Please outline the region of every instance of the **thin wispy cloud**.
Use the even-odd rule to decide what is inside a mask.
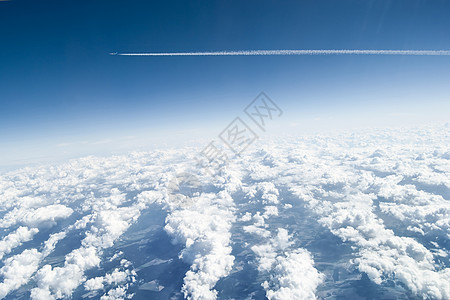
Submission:
[[[148,53],[144,52],[140,53],[110,53],[110,55],[129,56],[258,56],[291,55],[405,55],[428,56],[450,56],[450,50],[246,50],[244,51],[226,51],[204,52],[160,52],[154,53],[150,52]]]

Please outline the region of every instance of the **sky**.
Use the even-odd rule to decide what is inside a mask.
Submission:
[[[66,1],[13,0],[0,2],[0,166],[20,165],[35,160],[120,151],[162,146],[177,141],[200,137],[207,140],[221,132],[263,90],[284,110],[283,118],[276,125],[277,130],[299,134],[310,130],[413,124],[424,122],[447,122],[450,105],[450,56],[367,56],[345,55],[286,56],[142,57],[112,56],[110,52],[170,52],[299,49],[450,50],[450,1],[385,0],[367,1],[260,1]]]

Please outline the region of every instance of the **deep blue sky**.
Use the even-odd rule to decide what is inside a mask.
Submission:
[[[265,91],[286,111],[285,118],[292,125],[309,119],[318,121],[317,127],[330,126],[338,119],[357,120],[377,119],[380,124],[402,118],[414,122],[424,119],[445,120],[445,111],[449,109],[450,83],[450,57],[326,56],[254,57],[131,57],[109,56],[110,52],[169,52],[274,49],[377,49],[450,50],[450,1],[385,0],[281,1],[96,1],[39,1],[0,1],[0,165],[35,156],[53,155],[75,140],[86,154],[92,144],[108,144],[111,139],[147,134],[150,138],[178,132],[180,138],[192,130],[210,129],[218,132],[230,121],[261,91]]]

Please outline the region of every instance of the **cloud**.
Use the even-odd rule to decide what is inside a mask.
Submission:
[[[255,245],[251,247],[252,251],[255,253],[258,263],[258,270],[261,272],[270,271],[275,263],[276,259],[278,253],[288,248],[292,244],[291,237],[286,229],[279,228],[276,236],[268,240],[268,242],[263,244]]]
[[[123,285],[125,286],[120,286],[107,292],[106,294],[100,297],[100,300],[120,300],[125,299],[126,295],[126,292],[128,288],[128,285]]]
[[[4,262],[4,266],[0,269],[0,273],[3,277],[3,282],[0,283],[0,298],[4,298],[10,291],[18,288],[22,285],[26,283],[36,270],[41,257],[40,253],[35,249],[30,249],[22,252],[22,253],[9,258]]]
[[[407,184],[413,178],[421,178],[429,172],[429,166],[442,166],[446,161],[433,159],[436,148],[440,148],[441,143],[445,143],[445,134],[441,134],[439,129],[433,129],[423,143],[419,142],[421,132],[412,130],[400,133],[396,132],[381,132],[378,136],[371,131],[368,137],[337,138],[324,138],[325,144],[315,142],[305,145],[308,158],[302,160],[286,169],[291,175],[283,176],[283,180],[289,182],[292,192],[305,203],[317,217],[319,222],[344,241],[354,246],[356,258],[350,262],[355,265],[360,272],[365,272],[374,283],[383,284],[388,280],[392,280],[407,287],[415,295],[426,298],[445,299],[450,298],[450,289],[448,283],[450,269],[434,261],[434,254],[415,238],[417,232],[429,238],[443,236],[448,239],[449,207],[446,200],[439,194],[437,186],[426,187],[429,191],[420,190],[415,184]],[[411,236],[403,236],[403,227],[411,230]],[[395,231],[387,226],[399,225],[401,230]],[[423,159],[415,160],[421,153]],[[290,156],[296,150],[290,149]],[[435,253],[441,253],[438,248]]]
[[[297,249],[289,250],[293,243],[292,238],[286,229],[279,228],[276,235],[266,243],[252,246],[251,249],[255,254],[257,259],[259,273],[269,273],[270,279],[263,282],[262,285],[266,291],[266,295],[268,299],[316,299],[315,292],[318,285],[324,280],[324,275],[314,268],[314,262],[310,253],[304,249]]]
[[[434,127],[422,129],[374,130],[358,133],[279,139],[270,147],[246,153],[220,170],[215,178],[199,177],[204,187],[202,192],[192,197],[191,205],[183,207],[171,202],[166,192],[172,175],[190,168],[189,161],[197,149],[189,148],[139,153],[102,158],[86,157],[55,166],[17,170],[0,176],[0,197],[4,211],[0,226],[5,229],[0,242],[0,254],[3,258],[0,274],[4,279],[0,284],[0,296],[16,297],[13,291],[28,283],[33,299],[70,298],[77,287],[82,286],[106,299],[126,298],[128,289],[133,283],[128,269],[108,270],[101,276],[88,279],[88,270],[101,269],[110,258],[104,250],[113,247],[149,206],[167,214],[164,229],[174,242],[183,246],[178,256],[191,266],[183,278],[182,292],[190,299],[215,299],[218,295],[216,284],[239,268],[250,249],[255,258],[248,267],[258,269],[268,297],[274,299],[311,297],[329,288],[328,284],[318,288],[323,277],[314,267],[313,257],[323,259],[318,250],[303,244],[303,238],[312,239],[309,232],[333,234],[353,249],[352,257],[343,262],[357,275],[363,272],[382,289],[396,289],[402,294],[406,288],[417,297],[443,299],[449,298],[449,269],[443,262],[448,250],[444,241],[448,240],[450,209],[448,205],[448,128]],[[75,249],[60,248],[68,252],[59,265],[50,265],[44,260],[64,237],[71,237],[74,232],[81,233],[80,246]],[[37,247],[35,237],[39,229],[45,241]],[[320,261],[324,274],[329,274],[331,266]],[[45,238],[44,226],[52,226],[52,234]],[[33,248],[15,252],[22,245],[32,244]],[[297,222],[303,212],[308,218]],[[247,248],[241,252],[232,250]]]
[[[4,266],[0,269],[0,273],[3,277],[3,282],[0,283],[0,299],[4,298],[8,294],[12,291],[19,288],[19,287],[28,282],[31,277],[36,271],[40,262],[53,251],[57,242],[65,237],[65,232],[52,234],[48,240],[44,243],[42,251],[40,252],[36,249],[29,249],[25,250],[21,253],[8,258],[4,262]]]
[[[122,283],[126,283],[128,281],[135,281],[136,272],[127,269],[123,270],[116,268],[111,272],[104,275],[106,276],[100,276],[89,279],[84,284],[85,289],[88,291],[103,290],[105,285],[117,285]]]
[[[37,287],[31,290],[31,299],[41,299],[39,295],[50,295],[55,298],[71,297],[74,289],[86,280],[84,274],[86,270],[99,266],[101,259],[100,255],[103,248],[111,247],[114,243],[140,215],[140,211],[145,208],[145,204],[139,201],[130,207],[111,208],[105,211],[98,211],[94,210],[92,214],[93,223],[91,229],[86,232],[86,236],[82,241],[82,246],[68,254],[65,259],[64,266],[60,267],[52,267],[48,265],[43,266],[36,274],[36,279]],[[113,196],[110,204],[114,202]]]
[[[110,247],[140,216],[140,212],[153,202],[163,198],[163,193],[154,191],[154,184],[158,179],[158,173],[154,171],[132,177],[134,183],[130,182],[130,172],[134,168],[130,161],[139,157],[139,170],[145,169],[145,160],[154,161],[154,154],[135,153],[125,157],[115,157],[107,159],[90,157],[72,161],[58,166],[34,170],[29,168],[12,172],[0,177],[0,181],[3,187],[0,191],[4,207],[9,210],[0,221],[0,226],[7,228],[19,224],[38,226],[65,226],[60,233],[50,235],[40,249],[30,249],[4,260],[4,265],[0,270],[5,280],[0,285],[1,295],[4,296],[28,282],[33,275],[35,287],[31,289],[31,299],[46,299],[70,297],[74,289],[85,281],[85,271],[100,265],[103,249]],[[39,267],[44,258],[52,252],[58,241],[74,230],[83,229],[85,236],[79,248],[66,255],[63,266],[54,267],[47,265]],[[3,238],[3,253],[7,253],[10,248],[29,239],[37,229],[32,229],[26,232],[21,227],[17,232]],[[129,200],[117,187],[127,183],[129,191],[139,191],[131,203],[124,205]],[[63,223],[57,224],[58,220],[66,219],[75,212],[82,216],[72,224]],[[108,180],[103,184],[98,184],[106,174],[108,174]],[[118,293],[112,291],[104,297],[112,297]],[[163,159],[168,155],[162,154],[159,158]]]
[[[60,204],[55,204],[36,208],[15,208],[6,214],[0,222],[0,227],[10,227],[18,223],[24,224],[28,226],[36,227],[43,226],[54,226],[57,220],[66,218],[70,216],[74,211],[70,208]]]
[[[231,253],[232,249],[230,245],[231,239],[231,235],[230,231],[232,223],[235,219],[231,198],[227,191],[222,191],[215,194],[211,193],[203,193],[195,200],[195,204],[187,208],[173,211],[166,219],[165,231],[172,237],[174,242],[183,244],[185,247],[180,254],[180,258],[191,264],[190,270],[185,275],[184,282],[182,290],[188,299],[216,299],[217,293],[213,288],[219,279],[228,275],[230,272],[234,263],[234,257]]]
[[[0,259],[2,259],[5,254],[9,254],[13,248],[20,246],[24,242],[30,241],[33,237],[39,230],[36,228],[29,229],[29,228],[21,226],[16,230],[8,235],[0,241]]]
[[[324,280],[324,275],[318,272],[314,267],[314,262],[309,252],[304,249],[299,249],[289,252],[284,256],[278,256],[276,259],[275,266],[270,280],[263,283],[263,286],[266,290],[266,295],[269,300],[300,299],[315,299],[316,297],[315,293],[318,285]]]

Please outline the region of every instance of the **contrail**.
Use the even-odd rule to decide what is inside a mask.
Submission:
[[[206,52],[176,52],[146,53],[110,53],[110,55],[129,56],[258,56],[291,55],[404,55],[427,56],[450,56],[450,50],[248,50],[244,51],[228,51]]]

